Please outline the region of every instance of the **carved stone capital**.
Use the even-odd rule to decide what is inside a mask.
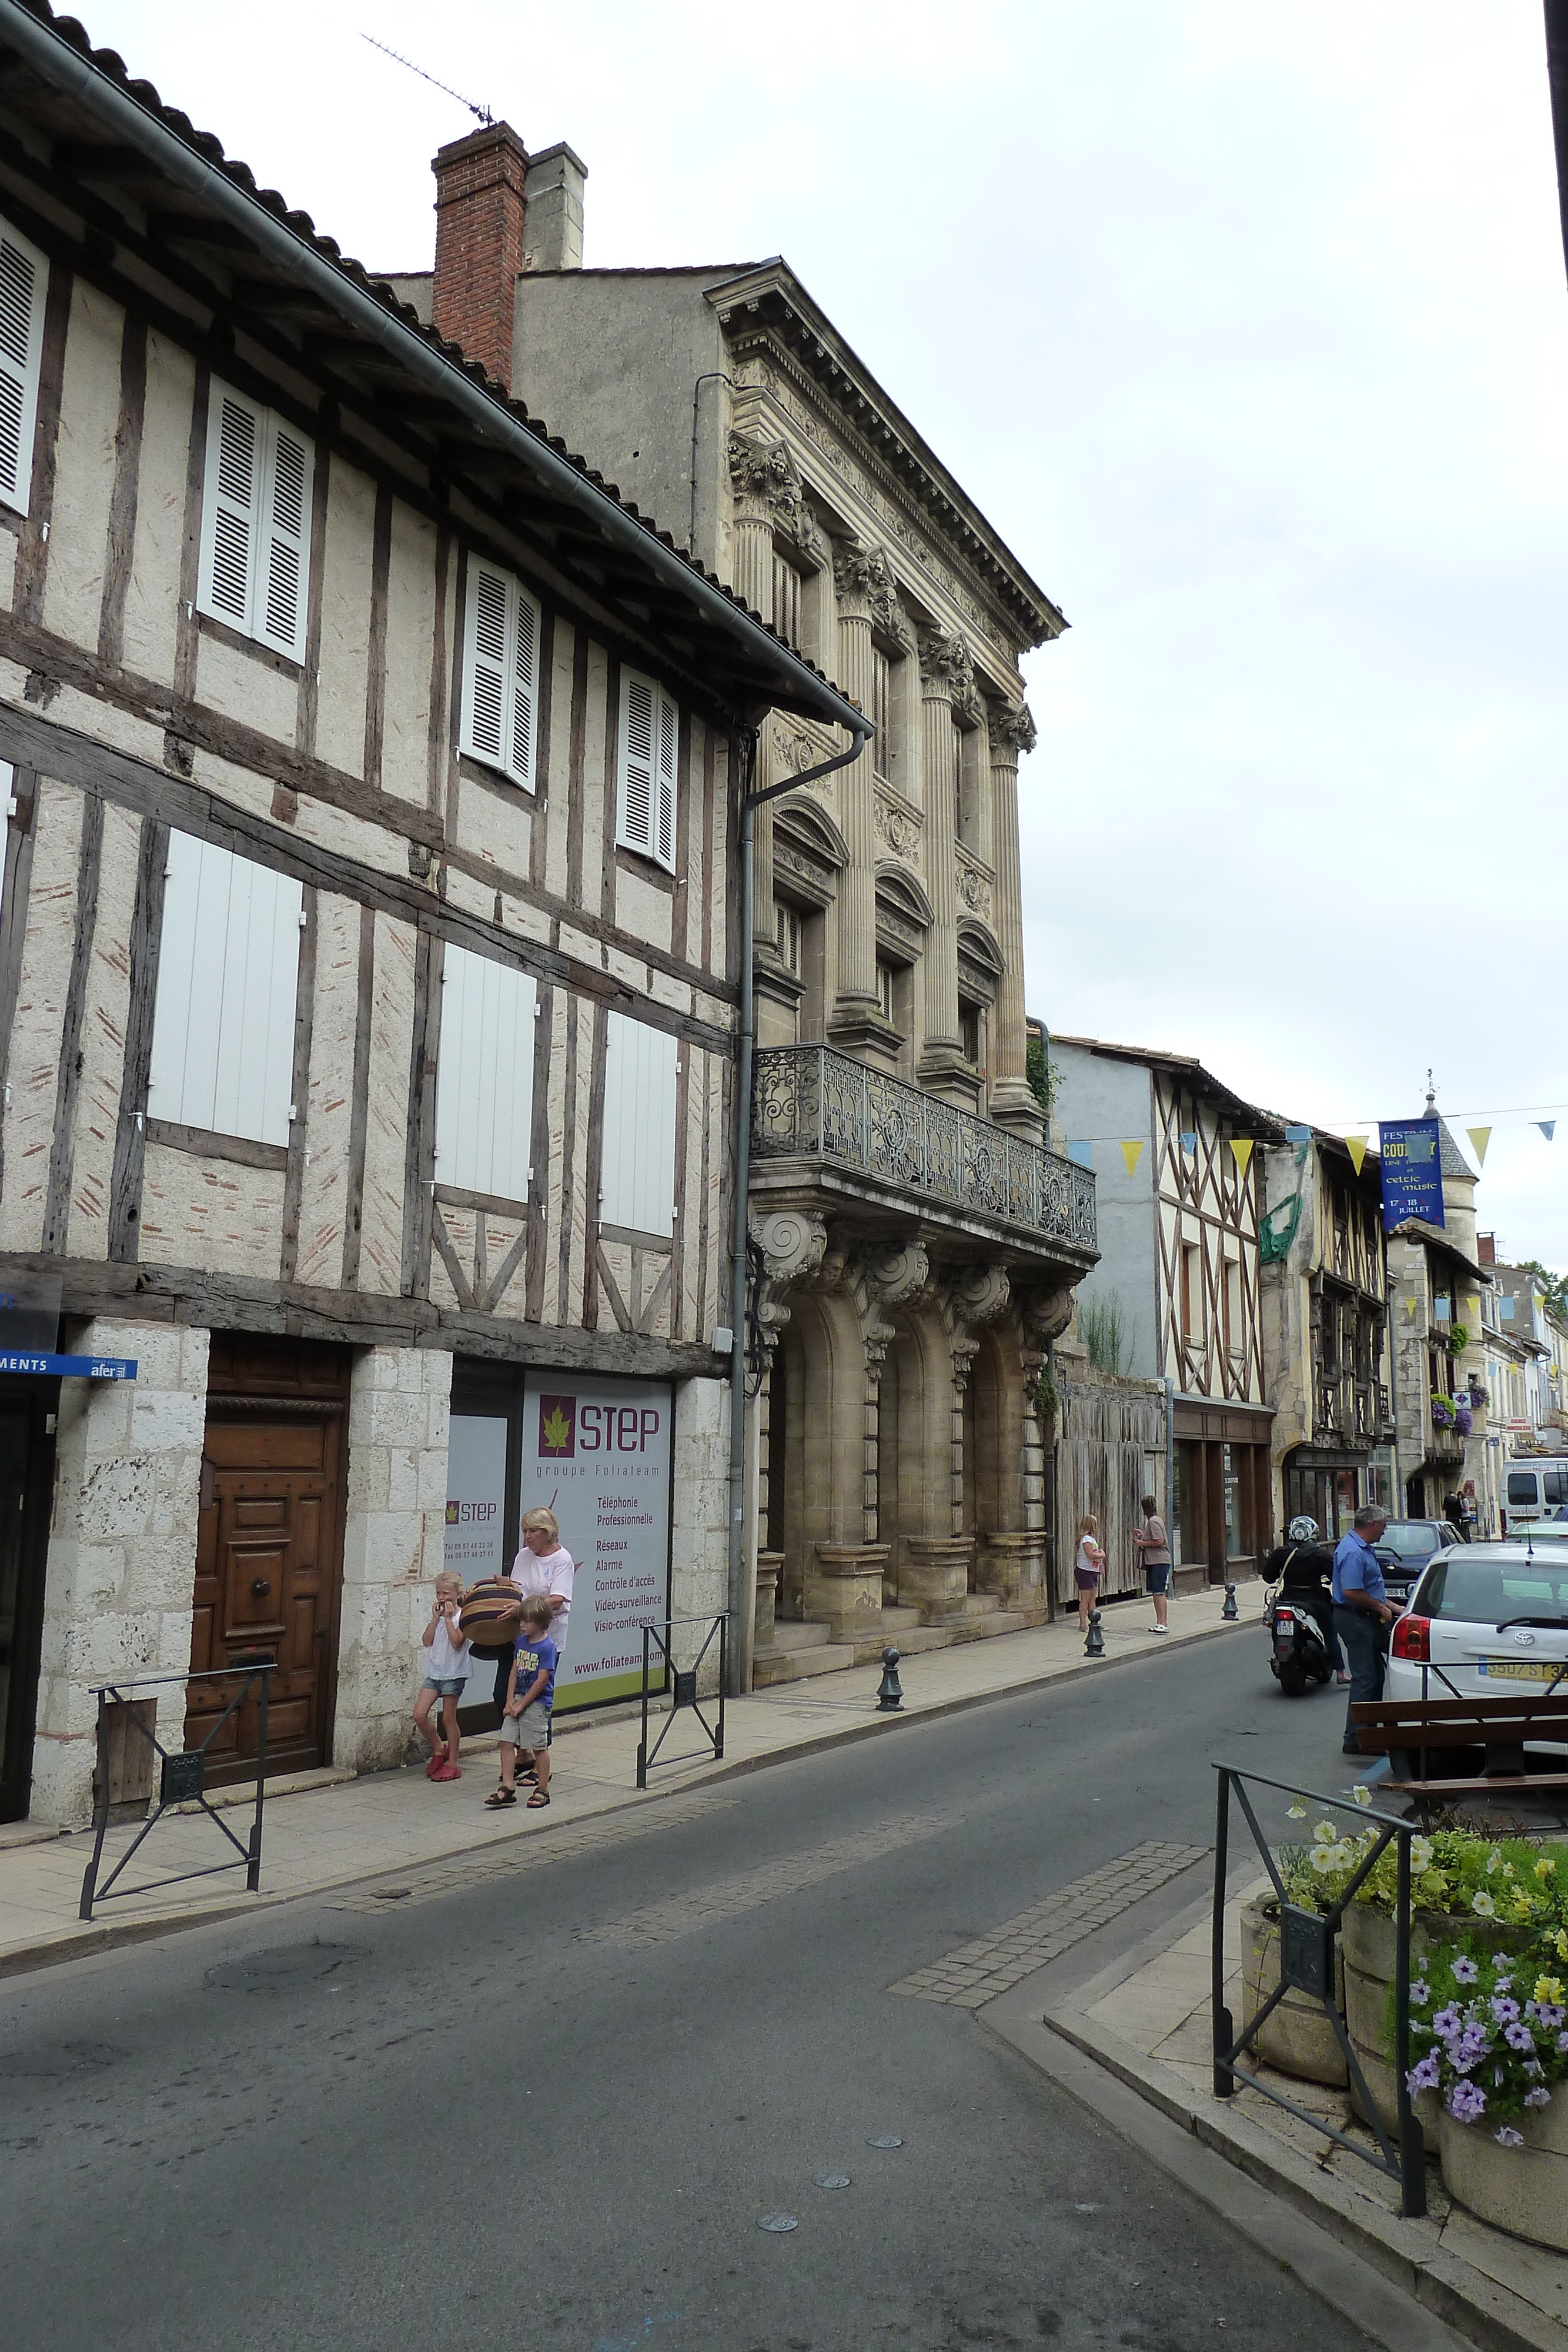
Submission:
[[[961,638],[938,632],[922,632],[919,640],[919,658],[923,686],[928,697],[946,696],[960,723],[972,728],[984,723],[985,709],[977,689],[968,648]]]
[[[834,572],[836,589],[841,604],[864,605],[864,614],[884,636],[906,653],[915,646],[915,630],[899,600],[896,583],[883,550],[858,541],[840,544],[835,552]]]
[[[998,1320],[1006,1312],[1010,1297],[1010,1280],[1004,1266],[983,1264],[956,1268],[947,1280],[947,1298],[956,1332],[962,1335],[971,1334]]]
[[[1033,751],[1038,740],[1036,726],[1027,702],[1009,707],[994,702],[988,704],[989,741],[994,751],[1011,751],[1015,756]]]
[[[775,534],[788,541],[818,569],[828,562],[827,543],[807,503],[800,476],[786,443],[732,432],[727,442],[727,457],[732,488],[737,499],[747,501],[768,520]]]

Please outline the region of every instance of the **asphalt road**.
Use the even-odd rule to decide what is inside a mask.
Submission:
[[[461,1866],[345,1909],[315,1900],[0,1985],[0,2263],[10,2352],[256,2347],[560,2347],[563,2352],[924,2352],[975,2347],[1285,2347],[1327,2329],[1337,2349],[1364,2339],[956,2008],[888,1995],[888,1986],[1148,1838],[1211,1844],[1214,1757],[1341,1787],[1337,1698],[1278,1699],[1258,1628],[720,1785],[700,1808],[678,1798],[590,1836],[561,1828],[558,1855],[468,1882]],[[1195,1870],[1082,1946],[1080,1976],[1202,1891]]]

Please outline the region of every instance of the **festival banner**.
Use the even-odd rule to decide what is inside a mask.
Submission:
[[[1414,1217],[1437,1227],[1445,1226],[1439,1147],[1439,1121],[1434,1117],[1379,1125],[1379,1148],[1382,1162],[1383,1219],[1385,1232]]]

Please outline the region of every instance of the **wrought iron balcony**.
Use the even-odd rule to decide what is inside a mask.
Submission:
[[[755,1055],[752,1150],[755,1161],[812,1159],[1028,1230],[1080,1253],[1093,1253],[1097,1246],[1093,1172],[988,1121],[821,1045],[763,1048]]]

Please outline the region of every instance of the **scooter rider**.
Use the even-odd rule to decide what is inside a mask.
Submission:
[[[1316,1520],[1304,1513],[1290,1520],[1286,1543],[1270,1551],[1263,1568],[1268,1583],[1281,1583],[1282,1596],[1312,1615],[1319,1627],[1338,1683],[1344,1685],[1350,1680],[1334,1622],[1332,1598],[1326,1583],[1333,1570],[1333,1553],[1320,1541]]]

